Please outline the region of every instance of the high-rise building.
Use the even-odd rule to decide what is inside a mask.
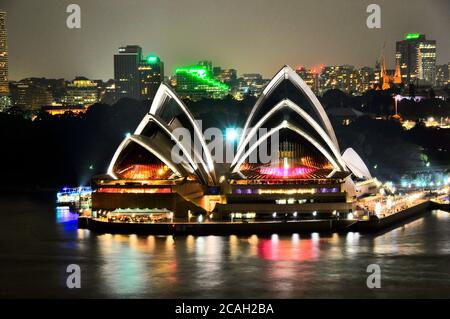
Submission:
[[[367,91],[374,85],[375,79],[375,72],[373,68],[367,67],[362,67],[361,69],[357,70],[357,85],[356,90],[357,92],[362,93]]]
[[[396,46],[396,61],[400,67],[401,76],[404,83],[408,83],[420,80],[424,81],[433,85],[435,84],[436,74],[436,40],[427,40],[424,34],[411,33],[406,35],[404,40],[397,41]]]
[[[153,99],[159,86],[164,80],[164,64],[158,56],[151,55],[144,59],[143,60],[142,47],[135,45],[127,45],[129,46],[119,48],[119,53],[114,56],[115,90],[117,99],[124,97],[128,97],[140,100],[149,99]]]
[[[363,93],[372,88],[381,87],[383,80],[381,74],[385,73],[384,77],[388,75],[390,80],[394,76],[389,74],[391,73],[384,68],[382,73],[379,62],[377,65],[378,70],[368,67],[364,67],[357,69],[351,65],[329,66],[324,66],[319,78],[319,91],[323,93],[324,92],[331,89],[338,89],[349,94],[358,95]]]
[[[7,111],[12,105],[12,101],[10,97],[11,96],[2,95],[4,96],[0,96],[0,113],[3,112]]]
[[[138,68],[139,69],[140,85],[140,95],[141,99],[153,99],[159,86],[164,80],[164,64],[159,57],[153,55],[149,55],[146,59],[141,61]]]
[[[436,67],[436,85],[439,87],[443,87],[449,84],[450,82],[450,63],[447,64],[439,65]]]
[[[125,97],[140,99],[140,90],[141,86],[140,81],[139,67],[142,60],[142,47],[135,45],[129,45],[124,47],[120,47],[118,53],[114,55],[114,75],[116,83],[116,91],[117,99]]]
[[[8,74],[8,54],[7,39],[6,16],[6,12],[0,10],[0,95],[6,95],[9,93]]]
[[[359,82],[358,71],[351,65],[341,65],[339,66],[325,66],[320,76],[320,86],[323,91],[331,89],[338,89],[347,93],[351,93],[358,92]]]
[[[220,99],[226,96],[230,92],[230,87],[226,84],[219,81],[213,76],[211,62],[207,61],[201,61],[196,65],[185,66],[176,68],[175,73],[176,82],[175,91],[183,98],[190,99],[195,101],[203,98],[214,99]]]
[[[98,102],[98,84],[86,78],[82,77],[77,77],[71,82],[67,86],[66,95],[64,100],[64,104],[70,106],[81,105],[85,107],[89,106]]]
[[[38,79],[28,78],[30,79],[24,79],[18,82],[13,83],[11,92],[14,105],[20,108],[25,111],[30,111],[36,113],[40,110],[42,106],[50,105],[55,101],[51,93],[47,87],[43,86],[39,83]]]

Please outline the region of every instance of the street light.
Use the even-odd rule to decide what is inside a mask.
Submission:
[[[399,102],[402,98],[402,96],[398,94],[394,96],[395,104],[395,115],[399,114],[398,113],[398,100]]]

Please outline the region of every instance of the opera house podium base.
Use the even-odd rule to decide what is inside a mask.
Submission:
[[[327,219],[287,221],[289,220],[246,222],[182,222],[148,223],[110,222],[98,218],[82,217],[78,218],[78,227],[88,229],[100,233],[123,234],[154,235],[244,235],[260,235],[283,234],[308,234],[316,232],[321,234],[332,233],[358,232],[363,233],[373,233],[382,232],[399,226],[406,222],[419,217],[430,209],[439,209],[448,208],[448,204],[439,204],[432,201],[428,200],[380,218],[375,217],[365,220],[340,219],[336,218]]]
[[[153,235],[172,235],[176,236],[191,235],[260,235],[283,234],[308,234],[317,232],[323,234],[352,232],[369,233],[382,232],[419,217],[430,209],[441,209],[446,205],[441,205],[431,201],[425,201],[418,204],[381,218],[375,217],[365,220],[340,219],[336,218],[327,219],[287,221],[289,220],[269,221],[245,222],[183,222],[149,223],[109,222],[103,219],[83,217],[78,218],[78,228],[86,228],[99,233],[124,234]]]
[[[81,217],[79,223],[79,227],[89,229],[99,233],[126,234],[157,235],[258,235],[282,234],[303,233],[311,233],[316,232],[323,233],[343,231],[356,222],[349,220],[320,220],[298,221],[286,221],[254,222],[216,222],[194,223],[182,223],[178,222],[174,223],[136,223],[110,222],[98,219]]]

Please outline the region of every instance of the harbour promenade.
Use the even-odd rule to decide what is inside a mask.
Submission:
[[[183,235],[193,234],[196,235],[221,235],[242,234],[242,235],[284,233],[307,233],[316,232],[320,233],[339,232],[350,232],[373,233],[379,232],[393,228],[420,216],[430,210],[435,209],[449,210],[449,204],[433,200],[418,199],[409,205],[395,208],[388,214],[384,214],[380,217],[373,215],[367,219],[336,219],[285,221],[243,222],[172,222],[150,223],[116,222],[110,222],[100,218],[82,217],[78,218],[79,228],[87,228],[99,233],[142,234]]]

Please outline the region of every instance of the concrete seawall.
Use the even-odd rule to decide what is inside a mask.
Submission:
[[[359,221],[350,227],[348,231],[363,232],[377,232],[385,230],[393,227],[397,225],[401,224],[409,219],[419,216],[433,207],[431,201],[425,201],[425,202],[390,215],[379,219],[367,221]]]
[[[189,234],[204,235],[226,235],[237,234],[242,235],[284,233],[304,233],[319,232],[323,233],[335,231],[337,227],[346,227],[355,222],[350,221],[316,220],[292,222],[265,222],[243,223],[232,223],[228,222],[216,223],[157,223],[153,224],[137,223],[114,223],[85,218],[85,220],[80,221],[80,227],[86,228],[103,233],[120,233],[125,234],[129,233],[140,234],[164,234],[185,235]]]
[[[335,219],[325,220],[310,220],[285,222],[281,221],[265,222],[236,223],[226,222],[204,223],[157,223],[153,224],[143,223],[131,223],[109,222],[84,217],[80,217],[78,221],[79,228],[86,228],[100,233],[141,234],[170,235],[186,235],[190,234],[199,235],[230,235],[234,234],[238,235],[267,234],[309,233],[316,232],[322,233],[341,232],[351,232],[374,233],[389,229],[400,225],[432,209],[441,209],[448,210],[448,204],[439,204],[431,201],[427,201],[383,218],[366,221],[342,220]]]
[[[450,204],[443,204],[431,201],[431,209],[438,209],[443,210],[449,212],[450,212]]]

